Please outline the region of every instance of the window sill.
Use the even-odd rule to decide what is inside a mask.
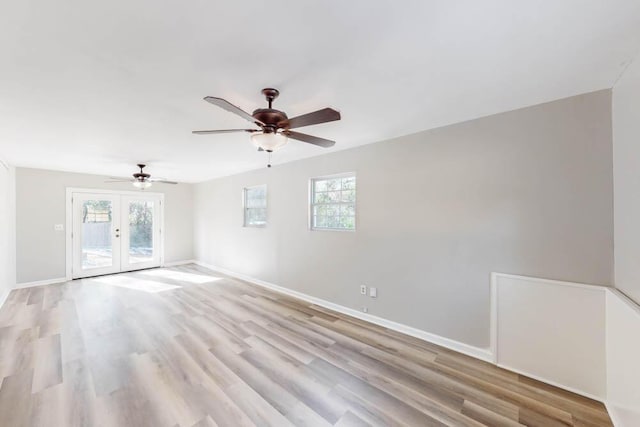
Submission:
[[[352,233],[356,232],[356,229],[351,229],[331,228],[317,228],[311,227],[310,226],[309,231],[319,231],[338,232],[343,232]]]

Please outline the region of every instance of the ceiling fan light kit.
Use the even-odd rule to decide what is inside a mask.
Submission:
[[[334,141],[293,131],[291,129],[334,121],[342,119],[340,113],[330,108],[326,108],[289,119],[285,112],[272,108],[273,101],[279,96],[279,90],[272,88],[266,88],[261,91],[268,103],[268,108],[256,109],[251,115],[238,107],[221,98],[206,96],[204,100],[239,116],[259,127],[261,129],[236,129],[193,131],[192,133],[200,135],[211,134],[219,134],[237,132],[246,132],[251,133],[251,141],[261,151],[272,152],[286,145],[289,138],[326,148],[336,145]]]
[[[135,181],[134,183],[133,181],[133,186],[142,190],[146,189],[152,186],[153,185],[152,182],[146,181]]]
[[[256,132],[251,135],[251,140],[254,145],[258,148],[268,152],[272,152],[275,151],[283,146],[288,142],[288,138],[283,134],[279,132],[272,132],[268,133],[264,132]]]

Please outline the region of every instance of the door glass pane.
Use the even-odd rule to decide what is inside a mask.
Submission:
[[[112,248],[112,202],[107,200],[88,200],[83,203],[82,240],[82,269],[109,267],[113,265]]]
[[[130,264],[151,261],[153,260],[153,219],[154,201],[136,201],[129,204],[129,228],[130,232],[129,245],[129,260]]]

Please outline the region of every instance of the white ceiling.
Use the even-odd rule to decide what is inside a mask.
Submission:
[[[258,1],[154,0],[36,0],[4,2],[0,9],[0,155],[14,165],[123,176],[134,172],[134,163],[146,161],[152,174],[189,183],[266,166],[266,155],[253,149],[247,135],[194,136],[190,130],[245,127],[246,122],[201,100],[206,95],[223,97],[250,112],[266,104],[259,90],[270,85],[282,91],[274,106],[293,116],[329,106],[342,111],[342,121],[299,130],[338,141],[335,147],[329,150],[293,141],[274,155],[274,164],[334,151],[611,86],[640,48],[640,0],[528,0],[409,1],[389,0]]]

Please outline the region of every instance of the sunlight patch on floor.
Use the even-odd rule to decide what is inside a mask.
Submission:
[[[156,270],[149,270],[138,272],[142,275],[155,277],[160,278],[164,278],[172,280],[180,281],[197,284],[200,284],[222,280],[222,278],[213,276],[202,275],[191,273],[179,271],[164,269],[160,269]]]
[[[179,286],[157,281],[147,280],[131,277],[124,275],[115,275],[113,276],[107,276],[93,279],[95,282],[106,285],[153,293],[157,293],[170,290],[182,288]]]

